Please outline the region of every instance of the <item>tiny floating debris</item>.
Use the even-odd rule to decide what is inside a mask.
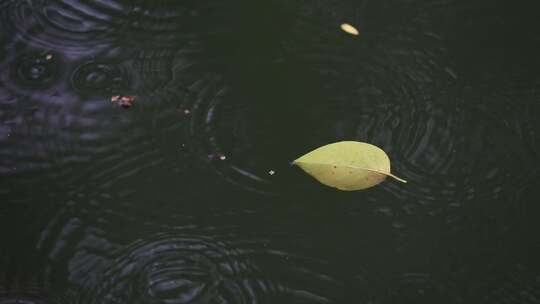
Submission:
[[[118,103],[121,107],[126,108],[130,108],[133,104],[137,97],[135,96],[130,95],[126,96],[120,95],[115,95],[111,97],[111,102],[116,103]]]
[[[276,172],[273,170],[269,170],[268,173],[270,175],[274,175]]]
[[[359,31],[355,27],[350,24],[346,23],[344,23],[340,26],[343,31],[352,35],[356,35],[355,36],[359,35]]]

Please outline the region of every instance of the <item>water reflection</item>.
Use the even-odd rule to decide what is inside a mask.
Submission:
[[[339,286],[338,282],[321,274],[312,273],[302,275],[300,265],[292,267],[286,265],[287,254],[273,252],[254,242],[233,238],[228,242],[227,238],[196,235],[168,234],[159,234],[154,237],[137,241],[117,251],[108,262],[92,269],[86,268],[95,279],[86,281],[85,286],[77,301],[81,303],[123,303],[127,301],[138,303],[264,303],[278,299],[287,303],[297,302],[304,303],[333,303],[336,299],[326,298],[333,295],[327,291],[335,289],[332,285]],[[318,291],[317,284],[331,284]],[[297,277],[293,285],[289,285],[291,276]],[[268,275],[274,272],[282,274],[274,277]],[[299,262],[302,259],[289,256]],[[270,270],[277,265],[280,269]],[[290,278],[282,277],[285,273]],[[316,280],[317,275],[322,279]]]
[[[256,301],[258,289],[273,289],[266,286],[265,281],[254,279],[259,275],[254,267],[246,261],[242,260],[241,256],[249,256],[249,253],[229,248],[225,243],[206,238],[161,236],[150,240],[138,242],[125,249],[106,271],[90,303],[122,303],[126,301],[137,303],[252,303]],[[249,278],[254,278],[250,283]]]
[[[407,0],[375,1],[273,1],[255,4],[248,1],[158,1],[0,0],[0,202],[0,230],[3,247],[0,262],[0,285],[20,284],[16,293],[0,290],[0,303],[48,303],[49,284],[59,296],[71,289],[70,302],[233,303],[340,303],[345,302],[388,303],[415,302],[538,303],[538,270],[537,205],[540,143],[537,68],[537,18],[522,6],[502,7],[498,3],[479,0],[467,3],[445,0],[434,3]],[[288,162],[316,147],[340,140],[358,140],[373,143],[389,153],[395,173],[409,180],[407,186],[387,182],[369,191],[346,194],[319,187]],[[342,33],[338,26],[348,21],[362,32],[356,37]],[[122,97],[137,96],[128,111],[117,106]],[[36,296],[27,290],[34,280],[42,284]]]

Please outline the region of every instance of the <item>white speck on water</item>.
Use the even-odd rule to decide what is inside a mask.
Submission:
[[[52,59],[53,57],[53,55],[51,54],[47,54],[45,58],[47,59],[45,60],[49,60],[48,61]]]
[[[186,109],[183,111],[185,115],[189,115],[191,113],[189,109]]]
[[[276,172],[273,170],[269,170],[268,173],[270,175],[274,175]]]
[[[359,31],[355,27],[350,24],[346,23],[344,23],[340,26],[343,31],[352,35],[356,35],[355,36],[359,35]]]
[[[219,158],[221,160],[226,160],[226,156],[224,155],[220,155]]]

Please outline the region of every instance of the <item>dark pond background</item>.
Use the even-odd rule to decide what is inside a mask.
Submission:
[[[0,0],[0,303],[217,303],[368,303],[375,304],[438,303],[540,303],[540,120],[540,18],[533,1],[443,0],[232,0]],[[341,140],[366,141],[382,147],[390,156],[394,173],[410,181],[406,185],[389,180],[367,191],[342,192],[320,185],[289,162],[320,145]],[[110,100],[116,95],[137,97],[131,108],[125,109]],[[361,35],[353,36],[339,30],[344,21],[357,27]]]

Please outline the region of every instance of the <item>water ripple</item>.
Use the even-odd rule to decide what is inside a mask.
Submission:
[[[476,269],[472,265],[468,276],[476,279],[471,286],[471,301],[478,303],[537,303],[540,299],[540,279],[539,275],[540,265],[536,257],[540,251],[540,244],[536,240],[536,244],[532,244],[511,252],[501,257],[487,268]]]
[[[125,71],[122,71],[122,67],[117,65],[97,62],[89,62],[77,67],[70,79],[74,89],[84,94],[102,94],[108,97],[120,92],[127,93],[122,91],[131,86],[129,84],[129,79]]]
[[[188,87],[197,93],[186,96],[182,109],[190,124],[190,137],[199,143],[197,153],[208,158],[208,162],[226,179],[244,188],[262,192],[280,193],[284,185],[299,184],[286,164],[312,147],[341,139],[365,140],[380,145],[391,154],[398,172],[408,173],[415,184],[424,185],[417,193],[428,193],[433,179],[430,173],[439,172],[443,176],[453,163],[453,135],[446,130],[448,123],[444,110],[433,101],[437,88],[453,82],[455,75],[444,60],[445,52],[441,38],[434,34],[428,35],[419,30],[425,22],[420,15],[409,26],[390,26],[378,29],[374,28],[356,40],[344,36],[338,30],[338,14],[353,10],[376,10],[368,5],[358,9],[341,5],[329,11],[324,8],[330,3],[317,5],[296,3],[289,5],[294,17],[283,21],[292,28],[280,37],[273,37],[280,47],[244,59],[251,62],[251,67],[239,66],[239,72],[204,76],[188,82]],[[455,192],[453,185],[449,181],[440,192]],[[250,77],[260,70],[266,71],[264,76]],[[266,92],[265,96],[254,92]]]
[[[347,275],[358,271],[356,264],[375,261],[368,269],[398,273],[361,297],[374,303],[463,302],[464,298],[479,303],[538,303],[537,238],[531,233],[536,226],[540,148],[537,82],[531,74],[497,76],[495,66],[488,69],[500,82],[478,71],[474,82],[466,68],[455,63],[450,39],[437,18],[468,8],[451,0],[422,3],[408,0],[372,1],[273,1],[263,4],[215,1],[151,1],[13,0],[0,3],[0,178],[10,177],[2,186],[1,222],[12,223],[11,214],[25,214],[15,226],[27,237],[13,252],[35,246],[44,263],[35,269],[62,286],[68,283],[90,291],[75,294],[79,302],[232,303],[343,303],[343,284],[327,269],[345,267]],[[316,147],[338,140],[358,140],[374,143],[389,153],[394,172],[410,181],[405,187],[389,181],[362,193],[340,193],[321,187],[288,163],[296,157]],[[284,238],[313,228],[306,244],[289,246],[314,249],[324,239],[327,252],[351,259],[325,266],[278,248],[259,236],[255,242],[244,234],[257,234],[255,224],[272,226]],[[402,267],[425,260],[440,262],[436,267],[472,289],[459,291],[438,273],[402,273]],[[50,303],[23,291],[18,295],[0,296],[0,303]],[[137,95],[135,105],[127,111],[109,101],[115,95]],[[354,37],[338,30],[343,21],[356,25],[360,34]],[[508,58],[522,53],[502,47],[495,52]],[[291,203],[285,213],[275,212],[280,202]],[[481,65],[490,62],[473,46]],[[329,229],[331,220],[341,223],[337,229]],[[289,227],[278,226],[284,216]],[[207,229],[198,228],[201,223],[212,223]],[[502,70],[511,66],[505,59]],[[151,235],[173,230],[172,234]]]
[[[29,42],[39,47],[53,49],[60,48],[80,52],[94,52],[107,46],[111,41],[109,33],[109,25],[115,14],[119,14],[117,9],[105,6],[92,7],[92,4],[84,5],[78,1],[34,1],[7,1],[2,11],[2,23],[4,28],[8,29],[15,40]],[[90,45],[96,48],[90,51]],[[103,8],[107,12],[103,14]]]
[[[264,284],[264,282],[253,282],[238,280],[238,276],[250,278],[257,275],[256,270],[246,262],[238,258],[242,253],[228,247],[226,243],[214,241],[210,239],[193,237],[163,237],[146,242],[142,241],[131,245],[114,262],[104,275],[101,285],[95,292],[89,303],[117,303],[127,301],[138,303],[154,302],[163,303],[203,303],[207,302],[226,303],[254,303],[258,287],[255,283]]]
[[[304,270],[299,266],[291,267],[285,278],[283,274],[271,280],[267,275],[273,272],[268,264],[295,258],[300,263],[301,259],[284,253],[268,251],[265,253],[248,241],[242,241],[237,238],[230,242],[216,237],[175,234],[160,234],[149,239],[137,241],[117,252],[114,259],[102,269],[103,273],[97,277],[96,286],[80,295],[79,303],[118,303],[128,301],[138,303],[263,303],[268,301],[277,300],[289,303],[296,301],[303,303],[334,303],[333,299],[326,298],[325,291],[313,289],[318,284],[336,285],[336,281],[327,276]],[[322,289],[330,290],[329,286]],[[267,263],[258,265],[262,261]],[[281,271],[286,268],[280,267]]]
[[[39,169],[45,169],[55,165],[88,161],[90,156],[103,148],[96,143],[110,136],[112,130],[119,130],[131,119],[127,116],[118,117],[118,112],[111,109],[110,96],[106,97],[109,84],[102,91],[94,90],[99,96],[83,97],[69,87],[70,82],[65,73],[60,74],[55,71],[59,63],[47,59],[51,53],[42,54],[31,59],[30,65],[18,65],[15,79],[11,78],[4,71],[0,75],[5,84],[0,89],[0,116],[3,123],[0,129],[0,142],[10,148],[2,150],[3,157],[0,162],[1,174],[11,175]],[[83,84],[79,81],[78,90],[95,84]],[[95,69],[92,73],[99,73],[100,69]],[[70,68],[74,65],[62,63]],[[127,86],[123,86],[121,90],[125,90]],[[32,89],[28,90],[29,85]]]
[[[0,296],[0,303],[3,304],[44,304],[49,302],[46,299],[34,298],[30,296],[18,295],[20,296],[5,296],[7,297]]]
[[[0,273],[0,304],[44,304],[49,303],[50,296],[45,285],[42,280],[35,277],[29,279],[19,274],[6,278],[4,274]]]
[[[190,0],[182,6],[172,10],[167,3],[137,4],[126,1],[103,1],[99,0],[87,1],[74,0],[64,1],[51,1],[29,0],[26,1],[6,1],[3,6],[1,16],[3,28],[8,29],[15,40],[30,43],[35,47],[54,49],[60,49],[65,52],[83,54],[95,54],[116,47],[119,43],[132,45],[141,44],[147,45],[151,42],[163,46],[186,42],[204,33],[208,28],[201,18],[208,18],[212,16],[217,22],[224,5],[214,2],[202,4]],[[128,41],[125,37],[131,37]]]
[[[382,298],[374,302],[383,304],[398,303],[408,304],[419,303],[429,303],[434,302],[448,304],[452,304],[463,303],[463,299],[457,290],[439,281],[428,274],[422,273],[405,273],[390,281],[388,284],[387,290]]]
[[[479,87],[475,90],[463,87],[461,76],[450,58],[446,37],[426,18],[426,14],[436,16],[444,11],[445,1],[427,7],[417,3],[404,9],[404,18],[383,17],[385,4],[367,3],[363,6],[353,7],[343,3],[332,15],[323,11],[325,1],[319,1],[320,6],[310,4],[291,33],[304,37],[286,45],[289,52],[303,54],[302,58],[323,80],[323,95],[327,100],[322,111],[326,114],[318,120],[323,128],[313,130],[321,133],[314,147],[337,140],[359,140],[373,143],[383,148],[392,160],[393,171],[409,180],[406,187],[390,182],[364,194],[351,195],[351,205],[359,200],[369,200],[375,209],[395,220],[390,222],[398,235],[410,229],[414,230],[435,218],[441,219],[447,232],[455,233],[472,229],[466,218],[471,209],[479,208],[481,216],[492,217],[494,213],[503,213],[511,203],[507,196],[531,181],[537,174],[534,167],[528,165],[537,158],[537,140],[534,130],[536,119],[522,119],[536,113],[533,100],[536,93],[523,91],[514,87],[488,93],[488,88]],[[360,27],[360,35],[354,37],[338,31],[339,18],[345,16],[344,20]],[[521,94],[508,99],[505,107],[492,116],[493,99],[513,93]],[[371,17],[391,18],[382,26]],[[517,99],[525,107],[515,107]],[[398,7],[405,2],[395,1]],[[502,226],[495,229],[502,231],[506,228]]]

